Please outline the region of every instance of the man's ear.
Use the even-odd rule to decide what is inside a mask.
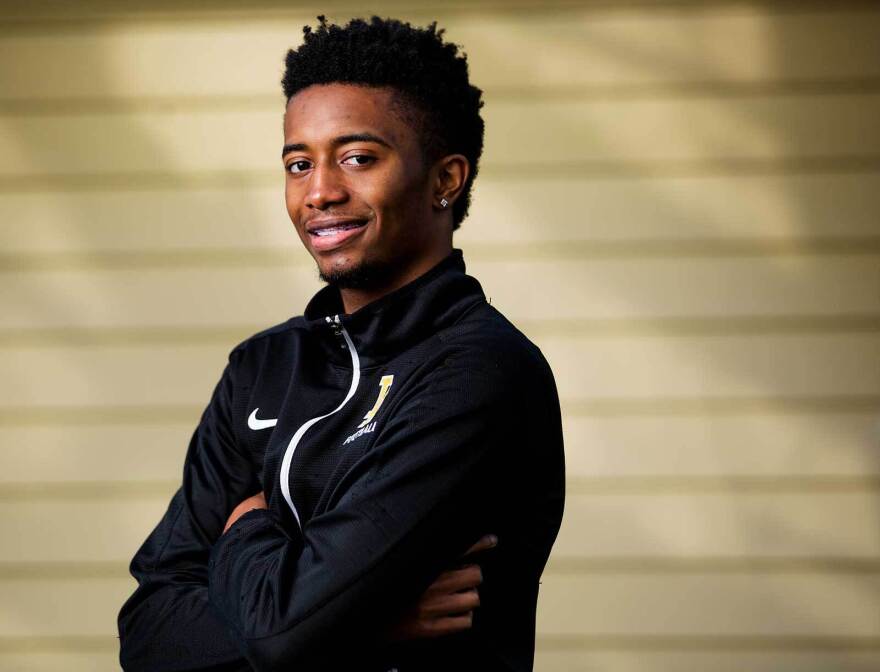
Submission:
[[[435,175],[433,193],[433,206],[439,210],[451,210],[452,205],[460,195],[468,178],[470,171],[469,163],[466,157],[460,154],[452,154],[439,159],[435,165]],[[442,205],[445,199],[446,205]]]

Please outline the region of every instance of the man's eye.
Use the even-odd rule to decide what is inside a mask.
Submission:
[[[294,174],[302,172],[309,168],[309,162],[304,160],[300,160],[291,162],[287,167],[287,171]]]
[[[374,161],[375,161],[375,157],[367,155],[353,155],[344,159],[342,163],[349,165],[366,165]]]

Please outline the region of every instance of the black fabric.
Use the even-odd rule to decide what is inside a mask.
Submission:
[[[415,281],[350,315],[344,315],[337,290],[322,288],[299,317],[255,335],[235,348],[186,453],[182,483],[166,514],[133,558],[130,570],[140,585],[119,612],[120,661],[126,670],[363,670],[367,672],[442,670],[532,670],[538,582],[561,522],[564,499],[564,462],[558,398],[551,371],[539,350],[487,302],[478,281],[466,274],[460,250]],[[481,535],[497,533],[501,543],[480,560],[484,578],[472,629],[452,636],[393,645],[384,642],[383,630]],[[353,380],[351,356],[335,315],[356,349],[362,372],[355,394],[339,411],[311,425],[295,448],[287,481],[299,523],[282,495],[279,478],[290,441],[304,423],[332,412],[344,401]],[[269,509],[249,511],[221,536],[227,517],[239,502],[263,489]],[[364,419],[377,403],[383,376],[394,376],[382,403],[368,423]],[[250,429],[247,418],[256,409],[258,419],[278,419],[273,428]]]

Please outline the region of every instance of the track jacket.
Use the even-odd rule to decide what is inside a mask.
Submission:
[[[118,615],[122,667],[127,671],[214,670],[387,672],[532,670],[538,582],[560,525],[564,499],[564,463],[559,404],[552,374],[539,349],[488,303],[477,280],[467,275],[459,249],[418,279],[347,316],[336,288],[324,287],[309,303],[304,314],[249,338],[232,350],[226,367],[187,449],[182,481],[165,514],[133,558],[129,569],[139,584]],[[453,636],[386,645],[381,631],[418,598],[440,572],[453,566],[468,547],[489,532],[499,536],[499,544],[479,560],[484,578],[472,628]],[[247,511],[221,536],[225,521],[237,503],[263,489],[269,509]]]

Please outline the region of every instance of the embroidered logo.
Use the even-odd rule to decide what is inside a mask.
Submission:
[[[379,382],[379,394],[372,408],[367,412],[362,421],[358,426],[358,430],[354,433],[346,438],[342,445],[348,444],[363,435],[375,431],[376,425],[373,419],[380,409],[389,391],[394,379],[394,375],[383,375]]]
[[[261,430],[267,428],[274,427],[277,423],[277,418],[273,419],[261,419],[257,418],[257,413],[260,408],[255,408],[254,410],[248,418],[247,423],[250,429],[255,430]]]

